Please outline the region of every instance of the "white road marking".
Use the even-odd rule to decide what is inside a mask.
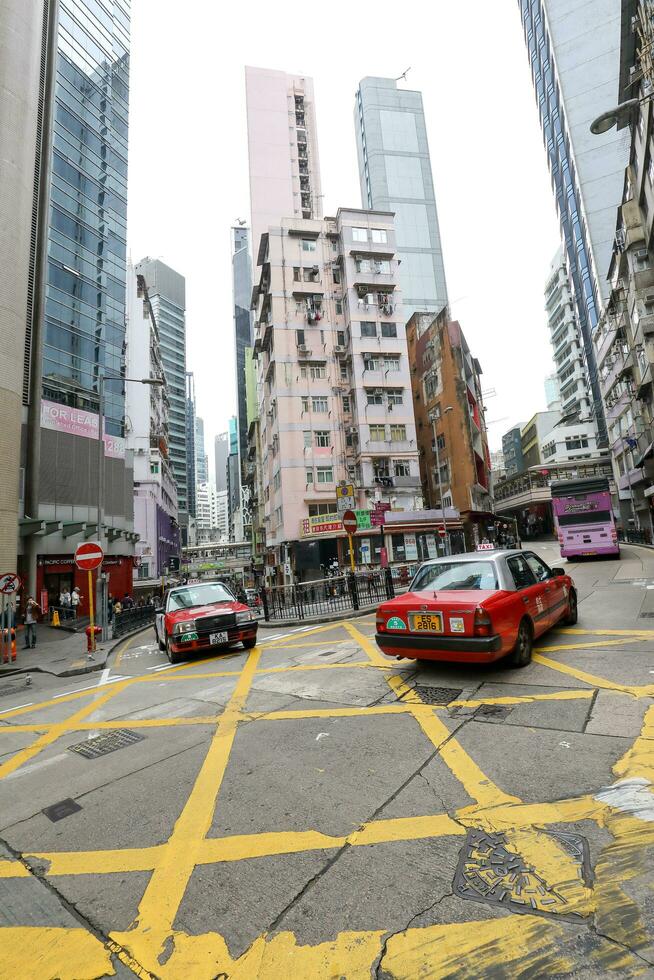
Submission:
[[[325,737],[329,737],[330,733],[322,732],[317,735],[315,740],[318,741],[322,738]]]
[[[64,759],[69,758],[66,752],[64,752],[50,758],[41,760],[22,767],[9,774],[6,778],[11,779],[20,777],[37,770],[46,767]]]
[[[569,742],[565,741],[562,741],[558,744],[561,746],[566,748],[570,748],[571,746]]]
[[[634,777],[621,780],[595,794],[594,799],[622,812],[630,814],[637,819],[649,822],[654,821],[654,795],[652,791],[652,783],[644,777]]]
[[[20,708],[31,706],[34,702],[29,702],[24,704],[23,704],[6,709],[6,711],[11,711],[16,710]],[[654,673],[654,670],[653,672],[650,673]]]

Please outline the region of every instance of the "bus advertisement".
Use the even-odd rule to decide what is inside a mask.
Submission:
[[[562,556],[566,558],[605,556],[619,557],[620,552],[615,521],[613,513],[608,477],[594,477],[585,479],[552,482],[551,487],[553,516]]]

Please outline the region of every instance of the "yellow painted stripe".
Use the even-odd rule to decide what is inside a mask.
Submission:
[[[654,630],[619,629],[588,630],[575,627],[571,628],[558,629],[554,635],[561,633],[567,635],[615,636],[631,636],[640,637],[638,636],[654,637]]]
[[[607,640],[569,644],[541,646],[537,648],[538,651],[547,653],[564,651],[591,650],[598,648],[624,646],[633,643],[639,643],[651,640],[651,635],[642,635],[638,636],[630,636],[629,638],[613,640]]]
[[[594,690],[576,689],[575,690],[561,691],[543,694],[516,696],[506,696],[491,698],[484,698],[452,701],[447,706],[448,708],[459,707],[478,707],[485,704],[506,705],[528,704],[533,702],[584,699],[591,699],[594,694]]]
[[[169,839],[165,846],[162,859],[155,868],[140,902],[135,928],[124,936],[124,943],[118,934],[112,937],[122,945],[127,945],[138,962],[151,962],[160,952],[167,936],[170,932],[189,880],[196,865],[201,847],[212,821],[216,800],[225,772],[242,709],[251,686],[260,656],[259,650],[255,648],[249,655],[234,691],[219,721],[213,738],[191,792]]]
[[[58,978],[62,980],[74,980],[115,975],[109,949],[87,929],[34,926],[12,926],[0,928],[0,977],[9,979],[36,980],[43,978]]]
[[[32,876],[28,869],[19,861],[2,859],[4,860],[0,860],[0,879],[7,878],[30,878]]]
[[[269,712],[245,713],[244,717],[249,719],[271,721],[280,720],[341,717],[360,717],[381,715],[412,713],[409,705],[399,704],[388,704],[390,705],[356,706],[341,708],[284,710]]]
[[[635,694],[638,688],[631,686],[616,683],[566,664],[548,658],[536,652],[533,656],[533,661],[587,683],[593,687],[605,690],[612,690],[630,694]]]
[[[381,666],[388,668],[393,666],[392,662],[387,658],[381,654],[374,643],[351,623],[344,623],[344,627],[350,635],[360,646],[369,658],[372,663]]]

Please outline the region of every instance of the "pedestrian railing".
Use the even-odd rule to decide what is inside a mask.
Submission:
[[[155,607],[151,605],[138,606],[123,610],[119,613],[113,615],[112,619],[113,637],[115,638],[153,623],[155,618]]]
[[[58,613],[60,623],[63,622],[73,621],[77,619],[77,607],[69,606],[63,606],[49,605],[48,612],[49,621],[52,622],[55,611]]]
[[[647,529],[642,530],[630,529],[625,532],[619,531],[618,536],[619,540],[627,543],[642,544],[651,544],[651,533]]]
[[[350,573],[304,583],[261,589],[264,617],[266,621],[288,619],[312,619],[335,612],[357,610],[393,598],[395,593],[391,569],[379,569],[366,572]]]

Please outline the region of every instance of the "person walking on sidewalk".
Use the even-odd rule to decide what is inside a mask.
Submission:
[[[73,618],[77,618],[80,603],[82,598],[81,593],[79,587],[75,587],[71,595],[71,605],[73,612]]]
[[[35,648],[36,644],[36,629],[37,617],[40,612],[40,608],[32,596],[28,596],[25,611],[25,649]]]

